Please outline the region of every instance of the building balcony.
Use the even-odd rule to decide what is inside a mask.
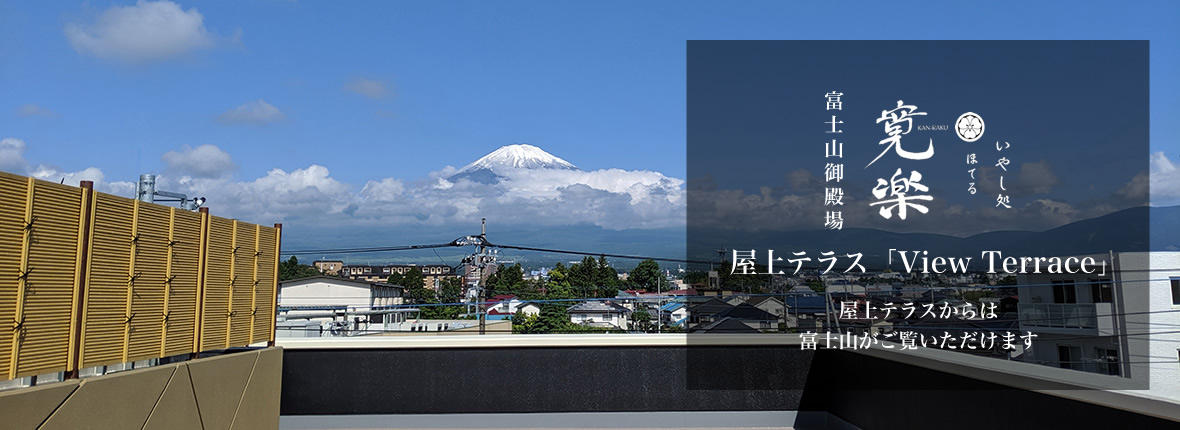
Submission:
[[[1022,330],[1028,330],[1036,332],[1102,336],[1109,336],[1115,334],[1113,313],[1111,303],[1031,303],[1033,304],[1018,304],[1019,320]]]

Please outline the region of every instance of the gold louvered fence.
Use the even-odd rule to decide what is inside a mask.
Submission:
[[[78,188],[0,172],[0,322],[0,380],[57,372],[75,375],[84,368],[273,342],[281,224],[268,227],[210,215],[206,208],[193,212],[93,191],[92,183],[85,181]]]

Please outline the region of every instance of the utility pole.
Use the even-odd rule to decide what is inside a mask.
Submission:
[[[477,295],[479,302],[477,305],[479,324],[479,334],[484,335],[486,331],[486,289],[483,283],[483,272],[485,264],[486,228],[486,218],[481,218],[481,228],[480,241],[478,246],[477,269],[478,278],[477,281]]]

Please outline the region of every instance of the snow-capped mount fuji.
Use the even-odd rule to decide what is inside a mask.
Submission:
[[[551,154],[536,146],[525,144],[514,144],[503,146],[467,165],[448,178],[453,181],[463,179],[483,183],[496,183],[506,172],[516,169],[538,169],[579,170],[574,164]]]

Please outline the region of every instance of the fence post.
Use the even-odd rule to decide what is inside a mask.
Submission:
[[[249,331],[249,343],[253,343],[255,337],[255,331],[257,307],[257,288],[259,283],[258,274],[258,265],[260,253],[260,244],[261,226],[255,224],[252,262],[251,305],[251,309]]]
[[[75,282],[71,315],[73,320],[70,330],[69,356],[67,362],[66,378],[74,379],[80,376],[83,322],[84,318],[83,308],[88,282],[89,243],[91,228],[91,214],[93,210],[93,181],[81,181],[79,186],[82,190],[79,217],[79,233],[75,274]]]
[[[169,208],[169,221],[167,241],[166,247],[167,251],[166,259],[163,302],[163,315],[161,323],[161,336],[159,357],[164,357],[166,352],[169,326],[171,286],[174,278],[173,269],[173,262],[176,242],[175,237],[176,208]]]
[[[273,302],[272,307],[272,314],[270,320],[271,327],[270,334],[270,338],[268,342],[268,346],[274,346],[275,344],[278,308],[278,295],[279,271],[281,244],[282,229],[283,225],[279,223],[274,224],[276,239],[275,237],[274,262],[273,269],[274,271],[272,279],[273,283],[271,287],[272,291],[271,297]]]
[[[24,332],[24,305],[29,271],[28,262],[34,221],[32,217],[35,181],[30,176],[26,182],[26,195],[24,223],[20,253],[19,270],[15,308],[15,315],[11,345],[10,364],[8,379],[15,379],[18,372],[18,367],[22,333]]]
[[[239,222],[235,218],[232,222],[231,250],[230,255],[229,270],[230,276],[228,288],[229,290],[227,311],[225,315],[226,323],[225,341],[224,348],[229,348],[231,344],[231,335],[233,326],[235,285],[237,281],[238,274],[236,264],[239,249],[238,240],[238,226]]]

